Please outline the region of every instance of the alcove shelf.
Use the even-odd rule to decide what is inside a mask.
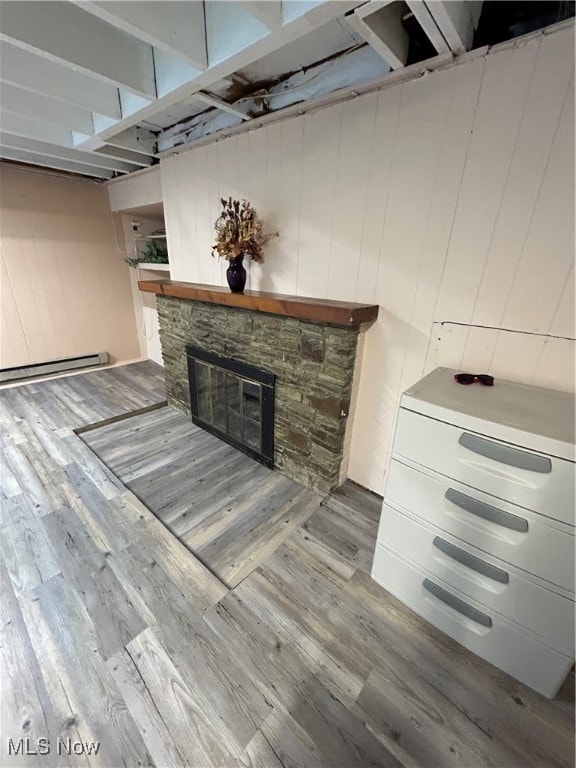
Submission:
[[[142,262],[137,265],[139,270],[152,271],[158,272],[169,273],[170,271],[170,264],[156,263]]]

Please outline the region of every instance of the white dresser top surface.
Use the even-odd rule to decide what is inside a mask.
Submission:
[[[454,375],[460,371],[446,368],[438,368],[403,393],[399,406],[449,423],[544,453],[574,461],[575,422],[575,397],[571,394],[495,378],[494,386],[487,386],[477,383],[463,386],[454,380]]]

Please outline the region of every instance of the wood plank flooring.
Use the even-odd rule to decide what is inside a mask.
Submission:
[[[192,552],[228,587],[235,587],[270,554],[320,506],[322,497],[260,464],[193,424],[190,418],[171,408],[166,407],[81,434],[82,439],[112,471],[166,526]]]
[[[105,466],[72,430],[162,401],[161,370],[146,363],[3,390],[0,397],[4,465],[0,480],[2,502],[1,559],[1,766],[152,766],[245,768],[391,766],[574,766],[574,705],[565,699],[547,700],[476,657],[419,619],[370,579],[369,571],[380,508],[379,499],[347,482],[234,588],[228,590]]]

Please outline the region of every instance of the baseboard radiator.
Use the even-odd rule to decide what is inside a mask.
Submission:
[[[26,365],[0,369],[0,384],[17,381],[23,379],[71,371],[83,368],[105,365],[109,362],[109,357],[107,352],[73,357]]]

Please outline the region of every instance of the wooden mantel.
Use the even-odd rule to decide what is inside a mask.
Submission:
[[[379,306],[373,305],[335,301],[246,290],[243,294],[231,293],[229,289],[218,286],[204,285],[160,279],[161,280],[138,281],[140,291],[179,298],[223,305],[325,323],[350,327],[374,321],[377,317]]]

